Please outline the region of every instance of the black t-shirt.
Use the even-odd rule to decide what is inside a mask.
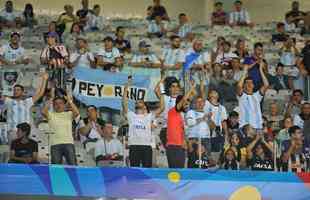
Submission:
[[[80,18],[85,18],[87,16],[88,12],[91,12],[91,10],[87,9],[81,9],[77,11],[76,15]]]
[[[285,42],[287,40],[288,36],[287,34],[281,33],[276,33],[278,34],[273,34],[272,37],[272,41],[273,43],[280,42]]]
[[[285,15],[288,16],[297,17],[301,16],[305,16],[306,14],[307,13],[297,10],[299,11],[290,10],[292,11],[290,11]],[[295,20],[294,21],[295,25],[299,25],[298,24],[300,20],[301,19],[297,19]]]
[[[309,74],[310,72],[310,45],[306,45],[302,50],[301,55],[303,59],[303,63],[305,67]]]
[[[265,159],[261,159],[260,157],[254,155],[252,159],[248,161],[248,165],[252,170],[261,171],[273,171],[274,169],[274,164],[273,160],[267,157]]]
[[[229,170],[239,170],[239,163],[235,160],[231,161],[227,161],[222,164],[222,169]]]
[[[129,41],[124,39],[122,40],[115,39],[114,42],[114,44],[117,44],[123,47],[119,48],[118,48],[121,53],[122,53],[126,50],[131,49],[131,45]]]
[[[206,169],[210,166],[210,161],[208,155],[206,153],[202,153],[201,158],[200,160],[199,157],[198,153],[194,151],[194,152],[189,153],[188,156],[188,168],[199,168],[199,165],[201,165],[201,168]]]
[[[38,143],[35,141],[31,139],[27,139],[29,140],[27,144],[26,142],[25,144],[21,142],[21,139],[17,139],[12,142],[11,147],[10,149],[15,151],[15,156],[18,157],[27,158],[32,157],[33,153],[38,152]]]

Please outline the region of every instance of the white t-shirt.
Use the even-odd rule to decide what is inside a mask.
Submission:
[[[212,113],[211,120],[214,122],[216,126],[219,126],[222,130],[222,122],[226,120],[227,120],[228,117],[226,109],[223,105],[214,105],[210,102],[207,99],[205,105],[204,109],[204,113]]]
[[[164,62],[164,65],[168,67],[167,75],[170,76],[174,76],[178,78],[180,77],[180,72],[181,74],[182,69],[178,70],[169,70],[169,67],[173,67],[178,63],[184,63],[185,61],[185,54],[184,50],[180,48],[176,49],[168,48],[164,48],[163,51],[161,58]]]
[[[14,62],[18,60],[24,59],[26,58],[25,53],[25,51],[23,47],[19,46],[20,47],[16,49],[12,48],[10,44],[6,44],[8,45],[2,45],[4,46],[0,47],[0,55],[4,57],[5,60],[12,62]]]
[[[15,20],[15,19],[22,16],[21,13],[22,12],[14,11],[14,10],[11,12],[7,12],[4,8],[0,13],[0,17],[1,17],[10,22],[16,21]]]
[[[239,106],[239,119],[240,127],[242,127],[247,124],[250,124],[253,128],[258,129],[262,129],[263,120],[262,117],[261,107],[260,102],[262,101],[263,97],[260,93],[260,91],[258,91],[251,95],[250,95],[243,92],[241,96],[238,96]]]
[[[70,55],[70,63],[74,63],[80,55],[81,55],[81,56],[78,61],[77,66],[88,67],[90,68],[91,63],[90,62],[88,59],[88,56],[89,58],[93,63],[95,60],[93,53],[89,52],[87,52],[84,54],[82,54],[82,55],[78,53],[79,52],[75,52]]]
[[[210,130],[207,122],[205,121],[203,121],[199,123],[198,124],[197,119],[202,118],[203,118],[205,114],[204,112],[200,112],[193,110],[191,110],[187,112],[185,117],[186,119],[186,123],[188,128],[187,130],[187,134],[189,138],[210,138]]]
[[[117,154],[119,155],[123,155],[123,147],[120,141],[119,140],[114,138],[109,141],[103,138],[102,138],[98,140],[95,145],[95,157],[102,155],[102,156],[109,155]]]
[[[146,115],[141,114],[137,114],[131,111],[129,111],[127,115],[127,118],[129,126],[129,131],[128,136],[129,134],[128,143],[130,145],[145,145],[155,147],[155,142],[154,137],[152,134],[151,126],[154,119],[154,114],[150,113]]]
[[[5,108],[7,111],[7,118],[8,130],[16,130],[16,125],[17,125],[21,123],[26,122],[30,124],[32,123],[31,108],[33,105],[33,101],[32,97],[30,97],[24,100],[17,100],[9,98],[5,98],[5,103],[4,101],[5,107]]]
[[[135,54],[132,59],[131,62],[134,63],[138,63],[142,62],[147,61],[154,64],[160,64],[160,62],[156,55],[154,53],[144,54],[138,53],[140,54]]]
[[[164,95],[164,99],[165,107],[163,114],[162,113],[163,119],[163,127],[166,128],[167,126],[168,113],[170,109],[174,107],[176,102],[176,97],[172,97],[170,96]]]
[[[113,47],[112,50],[113,51],[108,52],[103,48],[98,51],[97,54],[98,56],[102,56],[103,57],[103,61],[106,62],[110,63],[114,63],[116,58],[121,56],[119,50],[117,48]]]
[[[301,128],[302,130],[304,126],[304,120],[299,116],[301,115],[295,115],[293,120],[293,124]]]

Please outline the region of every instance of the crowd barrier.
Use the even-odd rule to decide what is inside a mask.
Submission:
[[[44,196],[53,199],[67,199],[82,199],[86,198],[93,199],[119,198],[124,199],[154,199],[171,200],[175,199],[182,200],[202,200],[202,199],[215,200],[304,200],[310,199],[310,174],[306,173],[257,172],[251,171],[235,171],[187,169],[165,169],[119,168],[89,168],[68,166],[52,165],[30,165],[0,164],[0,199],[5,199],[2,197],[24,195],[24,199],[31,199],[26,197]]]

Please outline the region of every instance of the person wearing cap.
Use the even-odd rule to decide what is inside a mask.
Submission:
[[[150,52],[150,49],[148,49],[152,46],[150,45],[145,41],[143,40],[144,41],[140,41],[138,47],[139,45],[139,51],[136,55],[135,53],[130,63],[130,66],[135,67],[140,67],[153,68],[157,68],[161,67],[161,64],[158,58],[154,53]]]
[[[111,63],[115,63],[115,59],[121,56],[121,55],[118,49],[113,45],[113,41],[112,37],[108,36],[106,37],[105,37],[103,41],[104,43],[104,47],[98,50],[96,58],[97,58],[97,65],[101,67],[104,67],[106,64]]]
[[[47,45],[42,51],[40,56],[40,60],[42,65],[47,65],[49,69],[53,69],[61,67],[64,67],[64,64],[68,62],[69,53],[68,52],[67,48],[63,45],[58,43],[57,38],[59,37],[57,33],[55,32],[49,32],[47,36]]]
[[[87,40],[84,38],[80,37],[76,39],[76,51],[70,54],[69,60],[69,64],[68,65],[70,68],[75,67],[81,66],[82,67],[92,68],[96,67],[95,59],[93,53],[89,51]]]
[[[24,122],[25,123],[21,123],[16,126],[17,130],[17,139],[14,140],[10,146],[10,158],[9,163],[20,163],[33,164],[38,163],[38,143],[35,141],[29,138],[29,136],[31,133],[31,127],[28,123]]]
[[[23,47],[21,47],[20,42],[21,35],[17,32],[13,32],[10,36],[10,43],[6,45],[3,45],[0,49],[0,63],[3,65],[17,65],[22,64],[26,65],[30,63],[30,59],[26,56],[25,51]]]
[[[12,28],[16,27],[16,24],[21,20],[22,14],[22,13],[15,10],[14,9],[13,2],[10,0],[8,1],[6,1],[4,9],[0,11],[0,21],[5,27]]]
[[[167,31],[167,23],[164,21],[163,21],[161,16],[157,15],[158,16],[155,16],[154,20],[149,21],[147,33],[148,37],[153,38],[151,37],[156,37],[160,38],[166,35]]]

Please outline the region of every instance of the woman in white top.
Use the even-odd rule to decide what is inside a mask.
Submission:
[[[133,167],[140,167],[140,166],[149,168],[152,167],[152,147],[155,148],[155,142],[154,137],[152,134],[152,129],[154,126],[153,122],[155,117],[157,117],[164,111],[163,97],[161,94],[160,99],[160,108],[152,113],[148,112],[147,106],[145,104],[143,100],[137,100],[135,104],[135,112],[128,111],[128,90],[132,80],[131,77],[128,77],[128,82],[124,88],[123,99],[122,103],[124,115],[127,117],[129,128],[128,138],[129,152],[130,166]]]

